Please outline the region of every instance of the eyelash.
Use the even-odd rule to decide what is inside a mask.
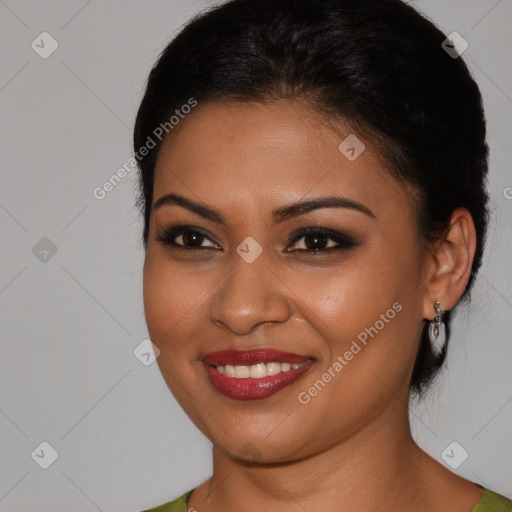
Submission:
[[[290,235],[288,239],[288,244],[294,244],[303,238],[313,235],[319,235],[327,241],[331,240],[338,244],[337,246],[321,249],[297,249],[287,252],[294,253],[325,254],[329,254],[335,251],[352,249],[360,244],[347,235],[326,228],[318,227],[311,227],[298,230]],[[211,238],[206,232],[198,228],[190,226],[177,226],[167,229],[155,237],[157,241],[172,250],[191,251],[218,250],[212,247],[193,247],[177,244],[174,240],[175,238],[186,233],[197,235],[219,245],[216,241]]]

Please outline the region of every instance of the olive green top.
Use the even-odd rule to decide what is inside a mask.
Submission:
[[[490,490],[486,488],[484,493],[481,499],[475,507],[470,512],[512,512],[512,501],[504,496]],[[188,501],[194,489],[192,489],[175,500],[154,508],[142,512],[198,512],[192,508],[189,510],[187,509]]]

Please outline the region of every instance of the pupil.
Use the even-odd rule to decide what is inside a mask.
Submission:
[[[185,245],[190,245],[194,246],[196,245],[200,246],[201,244],[202,236],[195,233],[189,232],[183,234],[183,238]]]
[[[321,235],[307,235],[305,239],[306,242],[306,246],[310,249],[319,249],[318,245],[322,246],[322,248],[325,244],[327,239],[325,236]],[[312,243],[308,243],[308,240],[314,240],[314,242]]]

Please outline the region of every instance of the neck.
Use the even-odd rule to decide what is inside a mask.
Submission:
[[[422,505],[418,505],[418,496],[439,471],[439,465],[416,445],[411,435],[407,412],[399,400],[394,400],[394,408],[341,442],[311,456],[290,462],[275,464],[249,464],[235,459],[213,447],[213,477],[205,482],[204,492],[198,492],[197,510],[222,510],[227,512],[237,510],[277,510],[281,512],[296,511],[298,505],[307,510],[339,510],[342,503],[344,511],[368,511],[399,510],[406,512],[410,503],[416,500],[413,510],[422,510]],[[402,419],[397,426],[397,412]]]

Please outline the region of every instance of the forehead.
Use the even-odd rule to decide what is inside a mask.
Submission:
[[[371,142],[353,131],[346,123],[333,121],[307,104],[297,100],[280,100],[266,104],[209,103],[196,108],[162,144],[155,169],[154,198],[169,192],[192,194],[222,210],[235,203],[254,206],[255,210],[269,209],[287,202],[322,195],[340,194],[365,203],[372,209],[382,210],[407,200],[407,191],[392,178],[382,163]]]

